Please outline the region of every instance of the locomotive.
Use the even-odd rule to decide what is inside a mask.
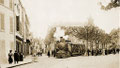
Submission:
[[[55,56],[58,58],[65,58],[73,56],[82,55],[84,55],[85,51],[85,45],[83,44],[74,44],[70,41],[68,40],[64,40],[63,36],[62,38],[61,36],[60,41],[57,41],[55,45]]]

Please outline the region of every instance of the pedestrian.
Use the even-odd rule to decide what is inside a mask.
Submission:
[[[33,54],[33,59],[32,60],[33,62],[37,62],[38,58],[36,53]]]
[[[40,56],[40,52],[37,52],[37,55]]]
[[[54,51],[52,49],[52,57],[54,55]]]
[[[21,52],[19,57],[20,61],[23,61],[23,53]]]
[[[117,49],[113,48],[113,54],[116,54],[116,50]]]
[[[14,56],[14,62],[15,64],[18,63],[19,59],[19,55],[17,51],[15,51]]]
[[[119,55],[119,48],[117,48],[116,51]]]
[[[92,52],[92,57],[94,55],[94,51],[92,50],[91,54]]]
[[[49,50],[47,55],[48,55],[49,58],[50,56],[50,52]]]
[[[42,57],[42,50],[40,50],[40,54]]]
[[[53,56],[55,57],[55,49],[53,52]]]
[[[109,51],[110,50],[105,49],[105,55],[107,55]]]
[[[87,51],[89,57],[89,51],[90,53],[89,49]]]
[[[13,60],[12,55],[13,57],[12,51],[11,49],[8,55],[8,60],[9,64],[12,64]]]

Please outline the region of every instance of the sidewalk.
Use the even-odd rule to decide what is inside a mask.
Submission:
[[[31,56],[26,56],[23,61],[19,61],[19,63],[18,64],[14,64],[14,62],[11,64],[0,64],[0,68],[12,68],[18,66],[27,64],[32,63],[32,56],[30,55]]]

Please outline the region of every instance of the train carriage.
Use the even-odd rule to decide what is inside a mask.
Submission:
[[[72,46],[71,50],[72,48],[71,52],[72,50],[72,56],[80,55],[84,55],[85,51],[85,45],[81,44],[72,44],[71,48]]]

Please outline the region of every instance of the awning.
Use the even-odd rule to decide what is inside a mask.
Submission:
[[[16,40],[17,38],[18,40],[23,41],[23,38],[21,38],[18,36],[16,36]]]

